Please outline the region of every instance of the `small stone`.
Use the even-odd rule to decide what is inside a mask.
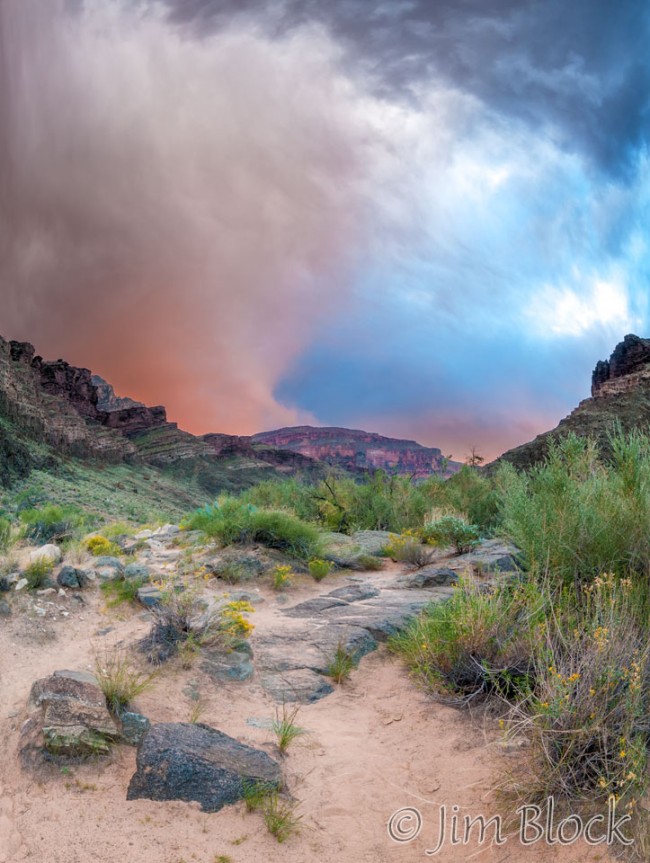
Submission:
[[[144,736],[151,729],[151,722],[146,716],[132,711],[123,711],[119,716],[121,723],[121,735],[123,740],[129,745],[138,746]]]
[[[151,586],[146,586],[137,590],[137,598],[144,606],[149,608],[160,605],[164,597],[162,592],[158,588]]]
[[[0,600],[0,615],[5,617],[9,616],[13,613],[9,604],[6,600]]]
[[[24,589],[28,584],[28,580],[26,578],[22,578],[16,583],[15,588],[16,591],[20,591]]]

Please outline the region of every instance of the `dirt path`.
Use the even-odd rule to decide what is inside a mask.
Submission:
[[[19,768],[17,753],[27,697],[33,681],[61,668],[92,669],[95,654],[113,645],[129,645],[149,628],[145,614],[128,610],[106,613],[98,591],[86,591],[83,606],[69,596],[53,599],[44,616],[26,608],[0,624],[0,737],[3,753],[0,768],[0,863],[113,863],[122,859],[142,863],[237,863],[281,860],[285,863],[381,863],[432,860],[494,863],[559,860],[568,863],[603,859],[603,850],[576,846],[560,849],[539,845],[526,849],[513,836],[502,846],[446,846],[433,858],[424,854],[438,842],[439,806],[461,805],[460,815],[497,814],[493,793],[498,760],[504,757],[496,722],[475,720],[432,702],[410,682],[402,666],[382,648],[364,658],[349,682],[321,700],[301,706],[298,722],[308,732],[293,743],[283,764],[289,789],[300,802],[301,831],[281,846],[269,835],[259,814],[247,814],[242,803],[208,816],[192,804],[125,800],[126,788],[135,767],[135,750],[119,745],[106,763],[87,763],[62,770],[54,768],[36,776]],[[187,721],[198,696],[202,711],[200,720],[277,757],[269,725],[277,705],[256,675],[249,681],[217,684],[196,665],[186,671],[172,663],[163,670],[154,688],[139,698],[136,706],[154,721]],[[267,588],[260,588],[258,610],[251,616],[257,635],[305,624],[284,616],[289,605]],[[390,839],[386,825],[392,813],[409,806],[419,809],[423,818],[422,832],[415,841],[398,843]],[[322,595],[348,583],[342,576],[318,584],[304,578],[287,593],[292,605]],[[363,574],[364,579],[386,580],[397,574]]]

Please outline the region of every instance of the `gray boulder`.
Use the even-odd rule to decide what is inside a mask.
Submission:
[[[124,570],[124,578],[128,580],[132,579],[136,579],[143,583],[148,582],[150,578],[150,573],[149,569],[146,565],[139,563],[131,563],[126,566]]]
[[[402,586],[408,588],[426,588],[440,586],[447,586],[457,583],[459,579],[458,573],[448,568],[443,568],[432,566],[427,566],[414,573],[398,578],[397,583]]]
[[[90,583],[92,579],[89,573],[85,570],[66,565],[62,567],[57,576],[57,583],[62,587],[74,589],[80,589],[85,587]]]
[[[121,738],[125,743],[135,746],[139,745],[144,736],[151,729],[151,722],[147,717],[141,714],[131,711],[124,710],[120,713],[119,717],[121,725]]]
[[[95,562],[95,568],[97,577],[102,581],[112,581],[121,580],[124,576],[124,567],[121,561],[117,558],[109,556],[99,556]]]
[[[264,752],[245,745],[223,733],[206,725],[183,723],[156,724],[143,738],[137,751],[137,769],[129,784],[126,800],[135,799],[197,801],[205,812],[214,812],[243,798],[243,782],[259,782],[278,789],[282,780],[280,766]]]

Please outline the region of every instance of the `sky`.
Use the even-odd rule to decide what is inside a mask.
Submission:
[[[190,431],[245,434],[295,424],[340,425],[416,439],[461,459],[473,447],[489,458],[557,424],[589,391],[591,370],[629,332],[650,336],[650,156],[650,4],[638,0],[188,0],[0,0],[0,335],[34,342],[41,354],[90,368],[112,382],[119,393],[168,408],[169,417]]]

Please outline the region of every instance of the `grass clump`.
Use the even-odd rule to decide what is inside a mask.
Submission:
[[[263,806],[268,796],[277,790],[275,786],[269,783],[244,777],[242,780],[242,795],[246,806],[246,810],[250,813],[260,810]]]
[[[108,709],[117,716],[126,709],[136,697],[152,687],[155,677],[155,672],[146,674],[137,669],[124,653],[118,652],[114,654],[107,654],[102,658],[95,661],[95,674],[100,688],[105,697]]]
[[[308,566],[310,574],[315,581],[320,582],[330,573],[333,565],[331,561],[327,561],[319,558],[315,558],[309,561]]]
[[[281,797],[278,791],[273,791],[266,796],[262,805],[262,812],[267,829],[276,839],[281,844],[299,831],[299,827],[302,816],[296,815],[296,804],[292,801]]]
[[[53,563],[49,560],[45,558],[38,558],[27,566],[23,572],[23,576],[27,581],[27,588],[30,590],[42,589],[48,585],[53,569]]]
[[[341,684],[350,677],[352,670],[356,667],[356,663],[353,654],[347,649],[343,640],[339,640],[336,649],[327,667],[327,674],[336,684]]]
[[[146,579],[142,578],[138,578],[126,579],[122,578],[102,583],[100,588],[106,596],[106,606],[111,609],[124,603],[136,603],[138,590],[146,584]]]
[[[430,606],[401,632],[389,639],[389,648],[402,657],[415,675],[432,694],[452,703],[465,704],[478,697],[496,694],[512,699],[530,690],[532,673],[531,634],[534,630],[533,621],[541,619],[544,606],[542,597],[534,585],[502,586],[487,593],[471,580],[466,579],[459,582],[450,599]]]
[[[304,728],[297,725],[295,721],[298,715],[300,709],[299,705],[289,708],[283,703],[281,714],[277,709],[275,718],[272,724],[272,729],[276,736],[280,754],[285,756],[288,747],[294,739],[306,733]]]
[[[463,554],[469,552],[478,545],[480,538],[479,528],[475,525],[470,524],[463,518],[456,515],[445,515],[436,520],[425,524],[423,531],[423,538],[427,543],[442,547],[453,547],[457,554]]]

